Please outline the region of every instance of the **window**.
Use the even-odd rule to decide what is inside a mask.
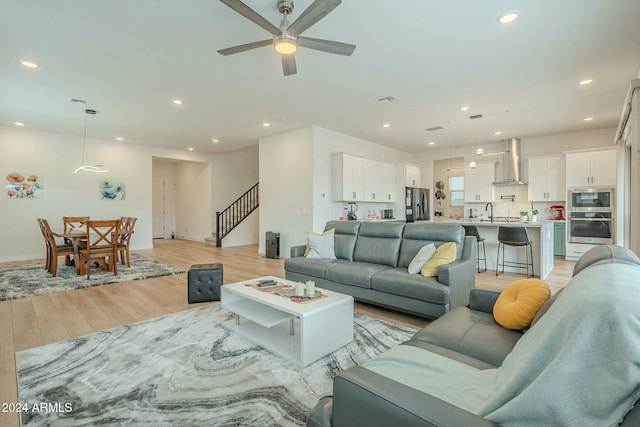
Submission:
[[[459,206],[464,206],[464,176],[449,176],[450,200],[450,206],[454,207]]]

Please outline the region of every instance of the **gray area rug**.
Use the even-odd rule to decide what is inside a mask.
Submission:
[[[361,364],[378,354],[410,338],[416,331],[367,316],[354,313],[354,342],[303,368],[299,368],[252,343],[219,323],[233,317],[217,303],[202,307],[16,353],[19,400],[26,410],[21,413],[21,425],[38,426],[122,425],[187,426],[304,426],[309,411],[323,394],[332,390],[332,380],[336,374],[355,364]],[[51,410],[47,412],[39,411],[43,404]]]
[[[167,275],[185,273],[182,269],[166,264],[132,253],[130,257],[132,267],[120,264],[118,266],[118,276],[111,273],[103,273],[93,274],[89,280],[84,276],[77,276],[75,267],[65,265],[62,258],[60,258],[56,277],[52,277],[45,269],[43,264],[37,264],[22,266],[0,268],[0,301],[54,293],[76,289],[121,282],[137,280]]]

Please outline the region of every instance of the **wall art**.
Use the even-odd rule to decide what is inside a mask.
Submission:
[[[126,196],[126,185],[123,179],[110,178],[99,178],[99,192],[101,199],[106,200],[125,200]]]
[[[32,173],[24,173],[12,172],[6,175],[6,198],[15,199],[42,199],[44,187],[42,174]]]

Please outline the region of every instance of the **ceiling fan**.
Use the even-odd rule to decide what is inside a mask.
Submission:
[[[303,32],[316,23],[341,4],[341,0],[316,0],[290,25],[288,18],[294,7],[293,0],[277,0],[277,7],[283,18],[278,28],[240,0],[219,0],[235,11],[273,34],[273,38],[218,50],[221,55],[230,55],[269,45],[273,45],[275,51],[281,55],[284,76],[295,74],[297,70],[294,54],[299,46],[339,55],[350,56],[355,49],[355,45],[328,40],[311,38],[300,36]]]

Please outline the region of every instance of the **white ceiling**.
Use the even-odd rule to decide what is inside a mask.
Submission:
[[[120,136],[133,143],[220,153],[256,144],[262,138],[313,124],[409,152],[420,152],[445,146],[495,141],[508,137],[530,137],[617,126],[629,84],[640,68],[640,1],[634,0],[347,0],[303,34],[308,37],[332,39],[358,45],[351,58],[301,48],[296,55],[298,73],[284,78],[279,57],[270,46],[226,57],[215,52],[219,49],[269,38],[269,33],[216,0],[2,0],[0,27],[0,125],[12,126],[18,120],[29,128],[82,136],[86,107],[100,112],[89,120],[88,137],[112,140]],[[244,0],[247,4],[276,25],[280,24],[275,0]],[[507,26],[496,23],[497,15],[514,8],[522,13],[518,20]],[[313,0],[295,0],[293,21]],[[39,68],[30,70],[19,63],[24,59],[38,62]],[[399,101],[382,105],[376,99],[391,95]],[[424,129],[444,125],[445,130],[428,132]],[[594,79],[591,85],[579,86],[579,80]],[[87,105],[71,102],[72,97],[88,101]],[[173,98],[183,99],[183,106],[172,105]],[[469,120],[473,114],[484,114],[484,119]],[[463,104],[472,107],[466,113],[458,110]],[[260,124],[265,121],[272,123],[267,129]],[[582,119],[593,115],[591,123]]]

